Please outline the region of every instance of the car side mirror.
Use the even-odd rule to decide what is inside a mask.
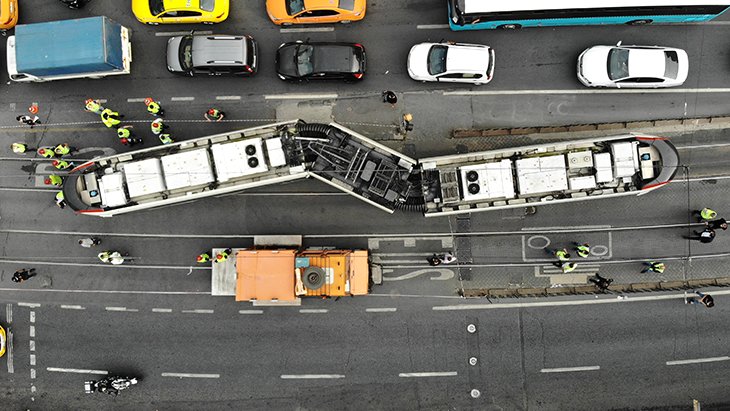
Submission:
[[[623,41],[620,41],[615,45],[620,46],[621,46],[622,42]]]

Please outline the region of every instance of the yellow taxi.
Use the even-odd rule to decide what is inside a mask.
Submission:
[[[275,24],[280,25],[304,24],[327,23],[347,23],[360,20],[364,18],[366,11],[366,0],[266,0],[266,6],[269,17]]]
[[[0,31],[4,31],[13,28],[17,24],[18,18],[18,4],[17,0],[0,0]]]
[[[1,357],[5,354],[6,350],[6,334],[5,330],[1,325],[0,327],[0,357]]]
[[[210,24],[222,22],[228,17],[229,11],[229,0],[132,0],[132,10],[138,20],[143,23],[152,25],[163,24],[180,24],[199,23]]]

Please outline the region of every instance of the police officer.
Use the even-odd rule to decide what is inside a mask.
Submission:
[[[660,274],[664,272],[665,268],[665,264],[661,262],[653,261],[649,262],[642,263],[647,266],[640,272],[642,273],[653,272],[658,273]]]
[[[71,165],[69,162],[62,160],[54,160],[53,159],[52,164],[56,169],[60,170],[64,170],[68,169]]]
[[[580,243],[574,243],[576,253],[579,257],[586,258],[590,255],[590,247],[588,243],[578,244]]]
[[[43,157],[48,159],[53,158],[55,157],[55,153],[52,149],[48,148],[39,148],[37,151],[38,154]]]
[[[54,148],[54,153],[57,155],[62,156],[67,155],[71,152],[71,148],[67,143],[63,143],[58,145]]]
[[[162,144],[169,144],[174,143],[174,141],[169,133],[164,133],[159,135],[159,140],[160,140]]]
[[[47,185],[51,185],[59,187],[63,185],[63,181],[62,177],[55,175],[50,175],[44,179],[44,183]]]
[[[702,210],[694,210],[692,214],[700,217],[700,221],[707,221],[712,220],[717,217],[717,212],[711,209],[707,208],[703,208]]]
[[[98,100],[91,99],[87,99],[85,102],[85,110],[96,114],[101,114],[104,109],[104,108],[100,103]]]
[[[197,260],[196,258],[197,263],[206,263],[210,261],[210,255],[206,252],[204,252],[197,256]]]
[[[573,271],[577,268],[577,264],[573,262],[570,262],[566,261],[561,264],[561,268],[563,273],[568,273]]]
[[[149,97],[144,100],[148,113],[153,115],[156,116],[160,117],[164,116],[164,109],[163,111],[159,103],[159,102],[154,101],[151,97]]]
[[[106,108],[101,112],[100,116],[103,123],[105,125],[109,128],[114,128],[118,126],[121,122],[119,113],[111,110],[111,109]]]
[[[14,153],[19,154],[25,154],[28,149],[28,148],[27,144],[16,142],[17,143],[12,143],[11,148]]]
[[[55,200],[56,204],[59,208],[63,209],[66,205],[65,201],[65,197],[63,193],[63,191],[59,191],[56,193]]]
[[[117,134],[120,139],[126,138],[130,138],[132,134],[131,131],[132,126],[130,125],[126,125],[124,126],[120,126],[117,130]]]
[[[229,248],[224,250],[217,254],[215,259],[215,263],[221,263],[227,260],[229,256],[232,251],[233,250]]]
[[[556,250],[555,249],[554,254],[557,259],[562,262],[564,261],[568,261],[570,259],[570,255],[564,247],[563,249]]]

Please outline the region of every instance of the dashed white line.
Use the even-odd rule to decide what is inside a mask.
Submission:
[[[251,315],[258,314],[263,314],[263,310],[238,310],[239,314]]]
[[[35,323],[36,318],[35,311],[30,311],[30,313],[29,318],[31,323]]]
[[[163,313],[171,313],[172,311],[172,309],[162,308],[152,308],[152,312]]]
[[[335,374],[307,374],[293,375],[285,374],[280,376],[281,379],[338,379],[345,378],[345,375]]]
[[[81,369],[65,368],[47,367],[46,370],[50,372],[76,373],[83,374],[107,375],[109,371],[101,370]]]
[[[513,95],[556,95],[587,94],[641,94],[645,93],[650,94],[688,94],[696,93],[700,94],[707,93],[730,93],[730,88],[707,88],[695,89],[687,88],[679,89],[676,88],[672,89],[571,89],[561,90],[557,89],[547,90],[470,90],[444,91],[442,94],[446,96],[477,96],[486,95],[490,96]]]
[[[35,336],[35,326],[31,325],[30,327],[30,331],[29,336],[32,338],[36,337]]]
[[[19,302],[18,305],[24,307],[36,308],[41,306],[40,304],[34,303],[29,303]]]
[[[268,95],[264,95],[264,99],[269,100],[313,100],[332,99],[336,99],[339,95],[335,93],[323,93],[321,94],[288,94]]]
[[[310,28],[284,28],[280,29],[280,34],[293,33],[316,32],[330,32],[334,31],[334,27],[312,27]]]
[[[539,371],[542,373],[552,373],[569,372],[588,371],[592,371],[599,370],[601,366],[584,366],[580,367],[575,367],[553,368],[544,368]]]
[[[716,362],[721,361],[725,361],[730,360],[730,356],[724,356],[720,357],[714,357],[684,360],[668,361],[665,364],[669,366],[678,365],[694,364],[701,363]]]
[[[216,96],[216,100],[241,100],[241,96]]]
[[[175,102],[176,101],[194,101],[195,99],[195,97],[171,97],[171,101]]]
[[[144,102],[145,98],[128,98],[127,101],[129,103]]]
[[[31,366],[35,366],[36,364],[36,356],[35,354],[31,354],[30,357],[30,364]]]
[[[433,377],[442,377],[457,376],[459,373],[455,372],[426,372],[404,373],[399,373],[399,377],[406,378],[410,378]]]
[[[214,312],[214,310],[208,309],[195,309],[193,310],[182,310],[182,313],[186,313],[205,314],[213,314]]]
[[[190,378],[220,378],[220,374],[205,374],[183,373],[162,373],[161,376],[164,377]]]
[[[29,340],[29,350],[32,352],[36,351],[35,350],[35,341],[33,340]]]
[[[417,25],[416,28],[419,29],[425,30],[434,29],[448,29],[450,25],[446,24],[425,24],[423,25]]]
[[[140,310],[136,309],[129,309],[125,307],[115,307],[111,306],[113,307],[105,307],[106,312],[107,311],[124,312],[137,312]]]
[[[85,307],[78,305],[62,305],[60,307],[63,309],[82,310],[85,310]]]
[[[393,307],[391,308],[368,308],[364,311],[369,312],[375,313],[390,312],[396,312],[397,308]]]
[[[36,379],[36,372],[35,368],[31,368],[30,371],[30,378],[32,379]]]
[[[300,309],[299,312],[305,314],[319,314],[326,313],[329,311],[326,309]]]

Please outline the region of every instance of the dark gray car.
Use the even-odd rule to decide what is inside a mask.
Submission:
[[[255,74],[257,70],[257,44],[253,37],[246,35],[237,36],[229,35],[202,35],[192,34],[188,35],[171,37],[168,41],[167,52],[167,67],[170,72],[192,76],[201,75],[237,75],[246,76]]]
[[[299,81],[337,79],[347,81],[358,81],[363,78],[366,67],[366,56],[364,48],[361,44],[353,43],[318,42],[298,42],[283,43],[278,49],[276,59],[276,67],[279,78],[286,80]]]

